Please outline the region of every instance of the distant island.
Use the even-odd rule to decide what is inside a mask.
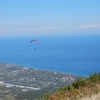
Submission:
[[[77,76],[72,74],[68,74],[57,72],[47,70],[43,70],[32,68],[28,68],[23,66],[19,66],[14,64],[4,63],[0,63],[0,98],[3,98],[9,95],[14,98],[18,96],[16,95],[20,95],[20,93],[22,94],[27,93],[31,91],[35,92],[45,90],[45,92],[48,90],[52,90],[52,92],[53,92],[59,88],[60,87],[65,86],[70,83],[72,83],[78,79],[79,77],[83,77],[81,76]]]

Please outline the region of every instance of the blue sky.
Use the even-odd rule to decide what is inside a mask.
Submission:
[[[0,0],[0,36],[16,36],[37,35],[42,35],[67,34],[86,33],[86,34],[91,33],[100,33],[100,0]]]

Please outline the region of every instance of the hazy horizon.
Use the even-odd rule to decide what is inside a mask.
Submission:
[[[100,34],[100,0],[58,0],[19,0],[3,0],[1,1],[0,2],[0,36],[32,36],[39,35],[37,36],[48,35],[62,35],[73,34],[71,35],[78,34]]]

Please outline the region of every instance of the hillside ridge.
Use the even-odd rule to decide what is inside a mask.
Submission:
[[[100,73],[95,73],[91,75],[85,79],[80,78],[76,81],[71,84],[70,84],[65,87],[60,87],[58,91],[53,94],[52,95],[49,91],[47,94],[46,93],[43,99],[44,100],[87,100],[85,99],[90,100],[100,100]]]

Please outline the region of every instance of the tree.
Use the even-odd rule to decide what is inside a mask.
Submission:
[[[48,90],[44,97],[45,100],[48,100],[51,96],[52,95]]]

